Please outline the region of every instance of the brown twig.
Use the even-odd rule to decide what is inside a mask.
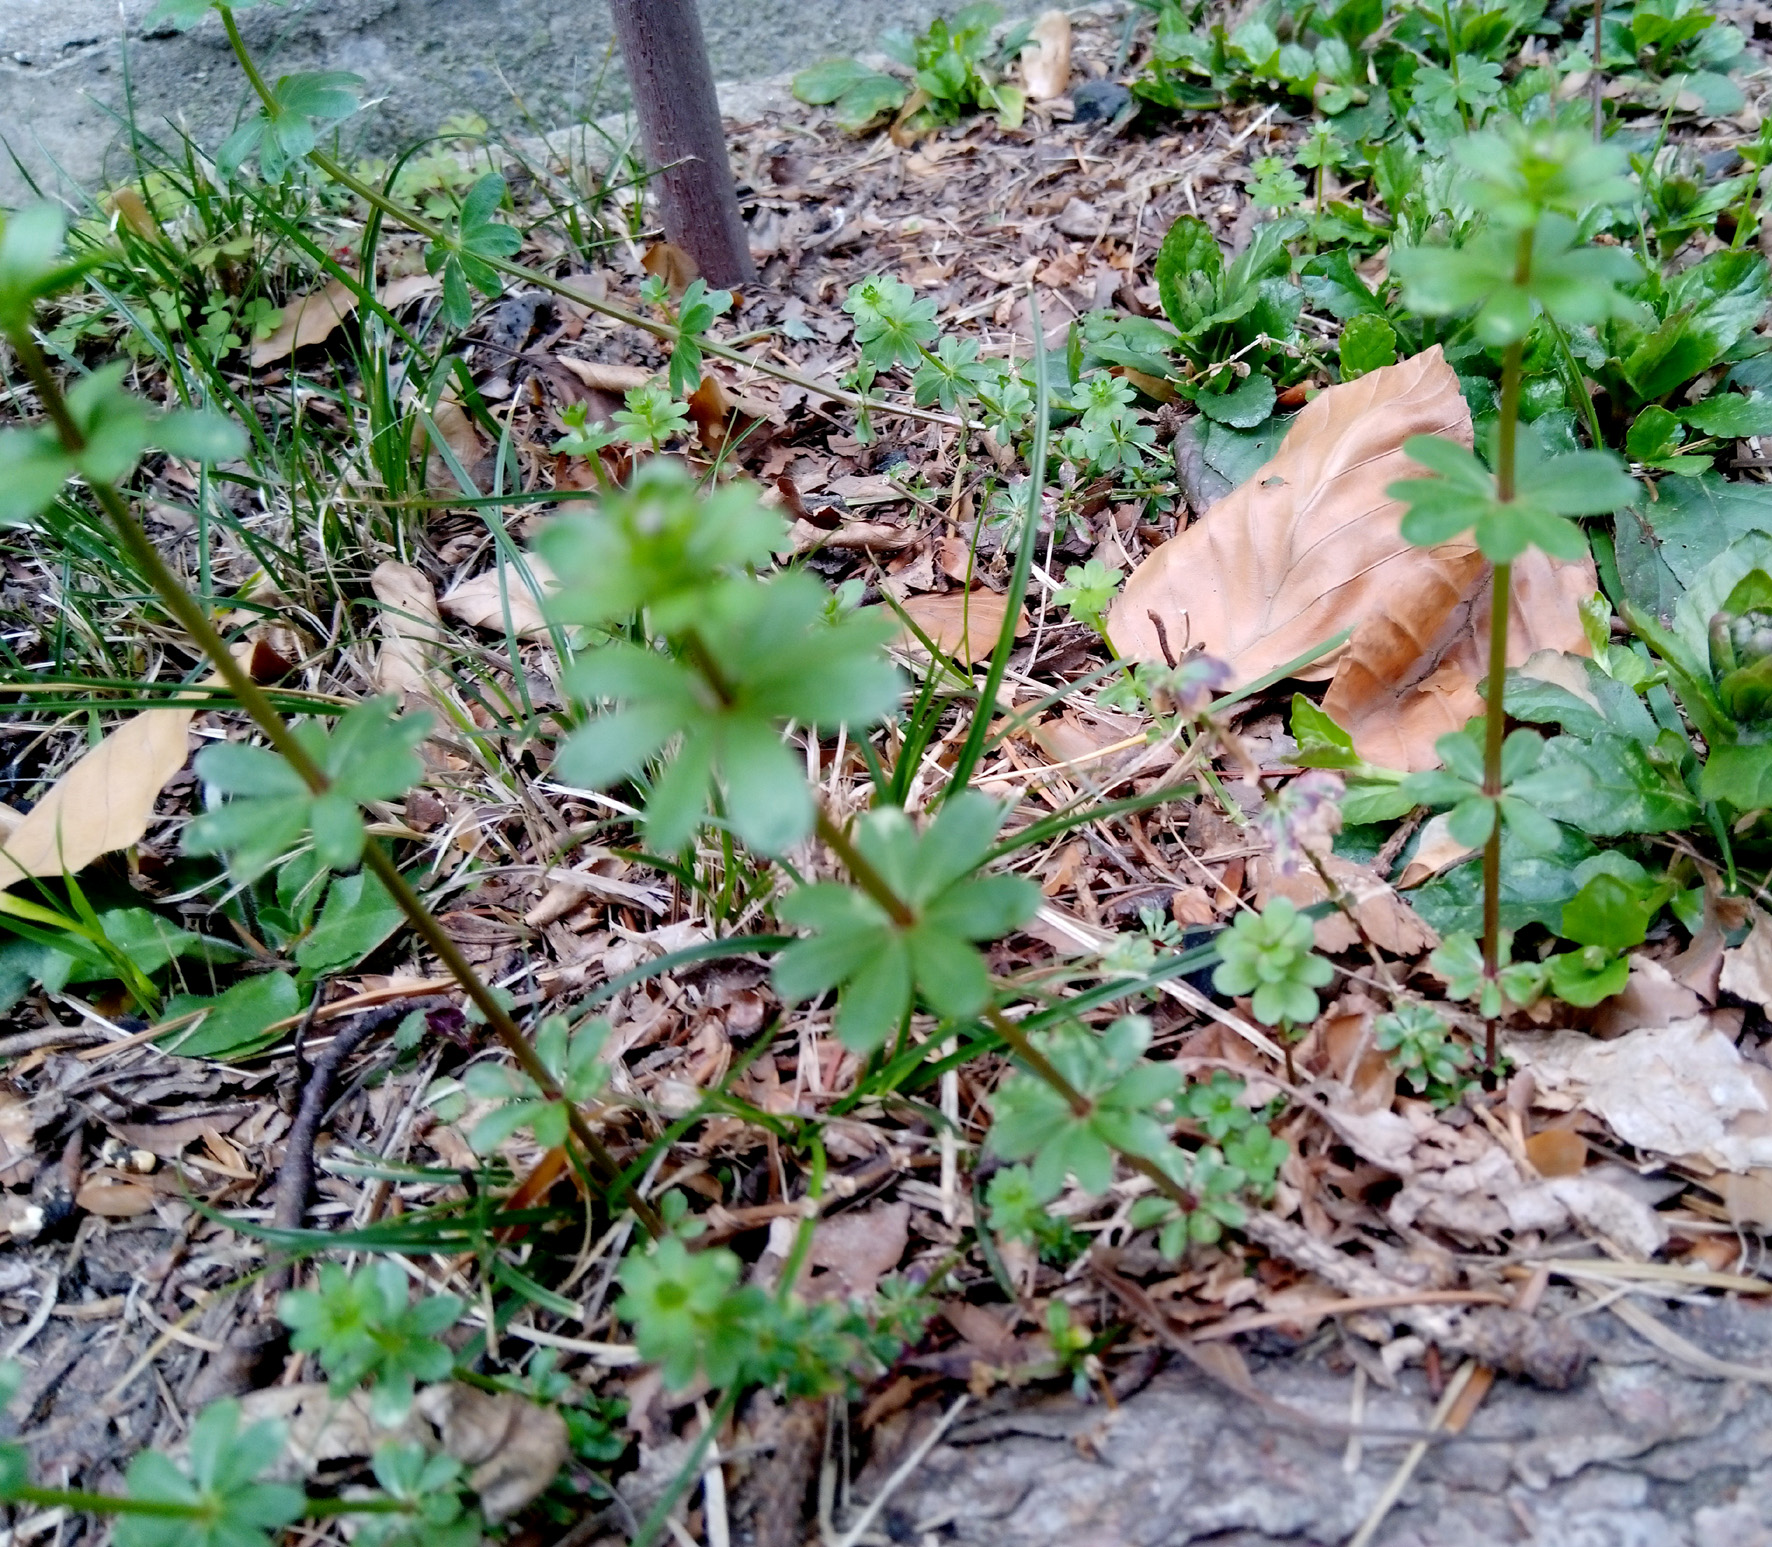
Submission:
[[[302,1229],[314,1182],[314,1146],[341,1067],[372,1033],[412,1011],[432,1008],[448,1003],[446,999],[435,998],[374,1008],[363,1013],[337,1032],[310,1068],[297,1111],[288,1134],[274,1192],[272,1225],[281,1231]],[[287,1264],[267,1276],[267,1286],[273,1290],[284,1286],[290,1273]]]

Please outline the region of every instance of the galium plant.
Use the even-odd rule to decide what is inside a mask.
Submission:
[[[1407,306],[1430,316],[1471,313],[1477,338],[1502,352],[1501,386],[1487,463],[1472,451],[1437,437],[1414,437],[1405,449],[1430,475],[1395,483],[1389,492],[1408,506],[1402,534],[1417,545],[1436,546],[1469,531],[1493,569],[1486,715],[1480,724],[1440,740],[1445,771],[1415,776],[1404,789],[1427,804],[1451,806],[1462,838],[1483,844],[1483,971],[1485,987],[1496,988],[1502,968],[1500,906],[1503,829],[1528,846],[1545,842],[1555,831],[1532,806],[1542,740],[1528,729],[1506,735],[1504,707],[1512,564],[1530,546],[1562,558],[1580,558],[1587,550],[1573,517],[1611,512],[1633,499],[1636,488],[1614,456],[1601,448],[1549,454],[1520,415],[1525,351],[1535,327],[1598,324],[1628,306],[1620,288],[1640,272],[1628,252],[1581,242],[1578,220],[1591,211],[1628,203],[1634,195],[1621,151],[1593,143],[1580,130],[1543,122],[1506,122],[1462,140],[1453,148],[1466,178],[1464,197],[1486,220],[1460,247],[1421,245],[1394,254]],[[1496,1061],[1493,1013],[1488,1027],[1487,1064]]]

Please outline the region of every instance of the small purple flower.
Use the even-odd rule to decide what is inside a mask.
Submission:
[[[1198,719],[1206,713],[1214,699],[1232,684],[1235,674],[1227,662],[1202,652],[1185,656],[1177,665],[1157,674],[1157,689],[1173,704],[1175,712],[1189,719]]]
[[[1342,824],[1339,803],[1345,792],[1341,776],[1328,770],[1308,769],[1270,799],[1255,821],[1270,843],[1274,868],[1282,876],[1295,875],[1307,862],[1307,852],[1325,854]]]

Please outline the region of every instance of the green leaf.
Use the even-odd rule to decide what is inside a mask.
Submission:
[[[1340,376],[1343,381],[1348,381],[1396,362],[1396,333],[1390,322],[1381,316],[1365,313],[1352,317],[1343,327],[1339,348]]]
[[[1565,939],[1615,952],[1640,944],[1646,936],[1648,927],[1665,899],[1669,888],[1645,888],[1613,874],[1603,873],[1591,877],[1563,908],[1558,931]]]
[[[1559,848],[1553,853],[1535,853],[1504,828],[1502,839],[1501,923],[1505,929],[1518,929],[1535,922],[1553,930],[1560,924],[1561,910],[1579,888],[1571,875],[1576,865],[1596,852],[1591,841],[1568,826],[1561,826]],[[1422,884],[1405,895],[1411,907],[1443,937],[1459,932],[1479,934],[1483,927],[1481,860],[1473,859]]]
[[[1772,808],[1772,744],[1756,743],[1747,745],[1721,745],[1713,747],[1701,773],[1699,787],[1701,796],[1706,800],[1724,802],[1740,813]]]
[[[1641,492],[1618,524],[1619,563],[1632,601],[1654,614],[1669,611],[1660,604],[1667,598],[1650,584],[1639,559],[1636,568],[1627,571],[1627,555],[1658,559],[1681,589],[1690,587],[1703,567],[1746,534],[1772,532],[1772,485],[1749,482],[1729,482],[1712,473],[1697,479],[1664,482],[1656,486],[1654,499]]]
[[[1559,998],[1578,1007],[1591,1007],[1624,990],[1629,978],[1629,959],[1622,956],[1615,956],[1598,946],[1586,946],[1579,950],[1551,956],[1547,964],[1550,990]]]
[[[1184,334],[1191,332],[1215,309],[1224,267],[1222,252],[1208,224],[1195,216],[1181,216],[1169,227],[1154,263],[1154,272],[1163,311],[1173,325]]]
[[[492,298],[502,294],[503,282],[499,272],[489,260],[507,259],[521,247],[521,233],[495,219],[507,193],[503,177],[489,172],[474,182],[464,199],[452,230],[432,241],[425,250],[426,272],[441,275],[443,298],[441,310],[445,323],[458,331],[467,327],[472,319],[471,287]]]
[[[696,632],[699,651],[718,668],[722,688],[717,702],[689,668],[636,646],[612,644],[582,656],[565,677],[570,691],[591,702],[607,699],[635,704],[594,720],[562,744],[555,765],[560,777],[594,788],[632,774],[674,736],[680,738],[674,760],[655,784],[646,815],[648,841],[669,853],[686,843],[703,819],[715,780],[730,789],[734,775],[754,789],[764,735],[778,736],[785,721],[825,728],[871,725],[893,708],[901,678],[880,647],[895,629],[875,608],[831,618],[827,591],[806,573],[788,573],[764,584],[733,580],[703,593],[705,609]],[[771,853],[809,832],[812,813],[801,774],[787,780],[785,759],[776,759],[777,776],[800,796],[779,789],[762,805],[728,801],[730,826],[748,842]]]
[[[852,58],[832,58],[798,72],[792,79],[792,93],[799,101],[813,105],[825,105],[835,101],[876,72]]]
[[[196,771],[211,791],[234,798],[202,812],[184,831],[184,847],[189,854],[226,854],[231,874],[238,880],[252,880],[283,856],[305,831],[311,832],[319,859],[335,871],[353,868],[361,858],[365,837],[359,805],[402,797],[422,777],[423,765],[412,749],[429,733],[429,715],[395,716],[395,699],[386,696],[356,705],[339,718],[330,735],[312,721],[296,727],[294,733],[331,783],[329,792],[315,797],[284,758],[267,750],[238,743],[213,744],[197,756]]]
[[[241,124],[217,151],[216,162],[224,177],[231,179],[245,160],[256,155],[261,175],[269,182],[279,182],[289,164],[315,149],[321,129],[355,111],[363,79],[345,72],[302,72],[280,77],[271,91],[272,103]]]
[[[1763,256],[1745,251],[1717,251],[1674,277],[1665,288],[1665,319],[1651,331],[1638,337],[1622,355],[1621,370],[1641,399],[1652,400],[1665,397],[1718,363],[1759,321],[1772,294],[1772,275]]]
[[[266,1420],[240,1428],[240,1404],[228,1399],[209,1406],[190,1427],[187,1470],[156,1451],[138,1452],[127,1471],[127,1489],[130,1499],[189,1507],[189,1513],[169,1515],[122,1513],[117,1516],[112,1537],[119,1547],[268,1547],[273,1536],[302,1516],[308,1501],[300,1488],[263,1480],[260,1475],[277,1461],[286,1442],[283,1424]]]
[[[1301,269],[1301,284],[1312,305],[1345,322],[1364,315],[1383,317],[1384,309],[1381,302],[1354,268],[1348,251],[1342,247],[1310,258]]]
[[[143,21],[144,30],[150,31],[164,24],[170,24],[181,30],[187,30],[201,21],[214,7],[214,0],[159,0]],[[244,8],[253,0],[245,0],[243,5],[237,1],[235,8]]]
[[[240,428],[222,415],[208,411],[170,413],[153,422],[153,439],[166,453],[186,460],[205,463],[223,462],[242,456],[246,447],[246,438]]]
[[[371,1411],[377,1423],[390,1426],[404,1420],[417,1383],[444,1379],[454,1367],[454,1355],[438,1335],[453,1325],[462,1311],[462,1301],[453,1294],[428,1295],[412,1303],[408,1279],[396,1263],[383,1258],[351,1274],[337,1264],[322,1265],[316,1289],[286,1292],[279,1303],[278,1316],[292,1331],[290,1345],[295,1351],[314,1352],[331,1380],[333,1400],[342,1400],[358,1383],[373,1381]]]
[[[309,936],[295,949],[295,960],[307,977],[319,977],[357,965],[394,933],[405,916],[374,873],[366,869],[333,881],[320,916]]]
[[[883,807],[867,814],[858,825],[854,840],[860,853],[913,914],[909,923],[896,923],[880,905],[860,891],[828,883],[799,887],[777,904],[780,918],[814,931],[779,954],[773,971],[776,990],[785,1002],[794,1003],[839,988],[838,1032],[848,1046],[870,1051],[899,1027],[916,993],[939,1014],[956,1018],[974,1013],[985,1004],[991,984],[983,960],[968,942],[998,937],[1025,922],[1039,906],[1036,888],[1022,878],[1000,875],[973,877],[991,849],[1005,812],[987,797],[970,791],[947,801],[921,834],[900,809]]]
[[[1291,733],[1298,745],[1297,764],[1302,767],[1348,769],[1360,766],[1363,761],[1356,752],[1352,736],[1313,701],[1301,693],[1295,693],[1292,700],[1290,724]]]
[[[200,1025],[168,1034],[162,1046],[183,1056],[223,1060],[249,1056],[277,1040],[283,1033],[272,1027],[301,1013],[301,1000],[294,978],[285,972],[270,972],[246,978],[218,996],[202,997],[184,994],[174,995],[165,1006],[165,1019],[177,1019],[198,1010],[208,1010]]]
[[[72,262],[61,261],[67,218],[60,205],[46,202],[30,205],[9,214],[0,214],[0,329],[16,329],[28,324],[38,302],[75,283],[97,258],[97,254]]]
[[[1249,429],[1266,421],[1272,412],[1276,399],[1276,390],[1270,376],[1258,371],[1253,371],[1231,391],[1222,393],[1203,391],[1195,398],[1196,406],[1207,418],[1236,429]]]
[[[1673,632],[1695,662],[1709,661],[1711,619],[1725,608],[1734,589],[1753,571],[1772,571],[1772,533],[1752,530],[1731,542],[1691,577],[1674,610]]]
[[[1700,816],[1698,803],[1675,770],[1651,761],[1650,748],[1634,739],[1604,731],[1587,739],[1561,735],[1547,743],[1536,804],[1543,815],[1577,827],[1593,836],[1679,831],[1692,824]]]
[[[1750,393],[1720,392],[1697,403],[1680,409],[1680,418],[1688,425],[1706,435],[1724,438],[1772,435],[1772,397],[1759,392]]]

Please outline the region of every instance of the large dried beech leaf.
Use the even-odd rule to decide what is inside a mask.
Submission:
[[[1472,544],[1463,540],[1429,550],[1412,547],[1399,534],[1403,507],[1384,492],[1391,483],[1420,472],[1401,449],[1412,435],[1437,433],[1469,446],[1472,424],[1455,375],[1438,348],[1323,392],[1298,414],[1274,458],[1194,524],[1160,547],[1135,571],[1109,617],[1111,638],[1122,656],[1158,660],[1164,654],[1152,614],[1161,620],[1172,650],[1200,647],[1230,663],[1238,684],[1258,677],[1376,615],[1396,620],[1408,634],[1427,640],[1475,579]],[[1299,674],[1320,681],[1335,671],[1333,655]]]
[[[251,347],[250,364],[257,369],[279,361],[300,349],[323,341],[358,308],[358,293],[336,278],[308,295],[291,298],[284,308],[280,327]],[[432,276],[419,274],[398,277],[384,286],[377,298],[385,308],[393,309],[421,295],[437,292],[441,283]]]
[[[195,708],[150,709],[125,722],[79,759],[5,839],[0,851],[0,890],[26,877],[48,877],[76,873],[100,855],[135,844],[147,830],[159,792],[187,760],[186,736]]]
[[[404,694],[423,690],[428,684],[437,646],[442,641],[436,593],[428,577],[415,567],[390,560],[379,565],[371,575],[371,588],[383,608],[380,620],[383,642],[374,667],[375,686],[379,692]]]
[[[507,614],[511,630],[523,638],[547,638],[548,625],[542,611],[542,602],[517,569],[513,566],[491,569],[451,589],[437,604],[445,615],[501,635],[507,631]],[[524,558],[544,597],[558,585],[551,570],[534,554]]]
[[[990,658],[1007,612],[1007,599],[994,592],[978,591],[909,596],[901,603],[905,612],[943,653],[967,665]],[[1024,613],[1017,613],[1015,635],[1023,636],[1029,627]],[[916,636],[906,629],[901,643],[911,648],[921,648]]]
[[[1381,612],[1363,618],[1341,659],[1322,708],[1349,731],[1361,756],[1379,766],[1417,771],[1438,765],[1435,743],[1442,734],[1459,729],[1483,708],[1477,685],[1487,676],[1492,573],[1478,554],[1470,554],[1463,564],[1475,583],[1422,634],[1432,612],[1425,606],[1412,609],[1413,623],[1406,627],[1395,616]],[[1507,660],[1515,668],[1539,651],[1592,654],[1580,622],[1579,604],[1599,588],[1591,558],[1576,563],[1554,560],[1534,548],[1521,556],[1512,567]]]

